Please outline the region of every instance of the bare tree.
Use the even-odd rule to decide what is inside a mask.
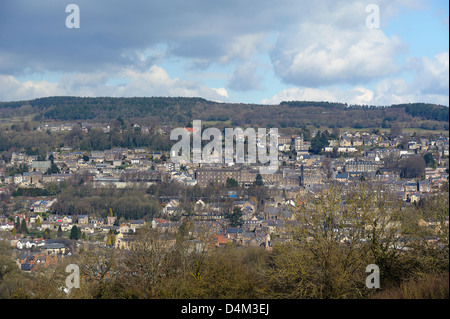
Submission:
[[[365,286],[365,267],[370,264],[377,264],[383,271],[396,261],[398,256],[399,234],[399,223],[395,223],[399,207],[394,199],[390,198],[380,189],[372,188],[363,183],[359,187],[343,188],[339,186],[333,186],[309,197],[305,203],[295,209],[294,214],[296,221],[290,228],[293,237],[291,243],[275,245],[272,267],[267,273],[273,295],[278,297],[301,298],[360,298],[369,292]]]

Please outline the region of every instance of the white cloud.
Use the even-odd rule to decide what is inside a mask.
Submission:
[[[0,75],[0,101],[6,101],[25,100],[49,96],[58,95],[60,91],[56,84],[45,81],[27,81],[21,82],[12,76],[8,75]]]
[[[411,103],[416,102],[436,103],[449,106],[449,52],[444,52],[436,55],[432,59],[424,57],[420,59],[415,59],[412,68],[415,72],[414,78],[409,82],[404,79],[399,78],[389,79],[385,79],[376,84],[375,91],[375,103],[380,104]]]
[[[337,87],[328,89],[306,88],[299,88],[295,87],[295,88],[286,89],[278,93],[271,98],[262,100],[261,103],[266,104],[278,104],[283,101],[321,101],[336,102],[352,104],[368,104],[372,101],[374,93],[369,89],[361,87],[356,87],[346,90]]]
[[[449,94],[449,52],[444,52],[436,55],[432,58],[423,57],[420,62],[421,62],[418,68],[417,74],[413,84],[414,87],[425,93],[436,94]]]
[[[216,101],[225,101],[228,97],[227,91],[223,88],[210,88],[196,81],[189,81],[171,77],[163,68],[154,65],[143,71],[138,70],[131,68],[125,68],[116,73],[111,74],[103,73],[78,73],[71,75],[64,75],[58,82],[36,81],[29,81],[21,82],[12,76],[4,76],[0,75],[0,100],[5,101],[10,101],[30,99],[41,97],[59,95],[92,96],[130,97],[139,96],[169,96],[202,97]],[[119,78],[121,83],[113,84],[108,84],[109,79]]]
[[[271,57],[275,72],[286,83],[303,86],[317,86],[341,83],[350,84],[362,83],[397,73],[400,69],[395,60],[396,56],[406,48],[396,36],[387,37],[381,29],[369,29],[363,26],[356,28],[340,28],[332,24],[303,23],[294,31],[284,34],[278,38],[276,46],[271,53]]]
[[[277,104],[283,101],[295,100],[306,101],[325,101],[338,102],[352,104],[385,106],[395,104],[420,102],[427,103],[432,103],[444,105],[449,105],[449,52],[444,52],[434,56],[433,58],[427,58],[415,59],[409,66],[411,70],[415,71],[415,75],[409,83],[406,79],[397,77],[386,78],[376,82],[373,89],[361,86],[356,86],[349,89],[340,88],[335,86],[326,88],[322,88],[296,87],[284,90],[276,94],[271,98],[260,101],[265,104]]]
[[[225,98],[228,98],[228,93],[226,89],[224,88],[213,88],[214,91],[221,96]]]

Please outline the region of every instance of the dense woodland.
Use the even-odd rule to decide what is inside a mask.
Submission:
[[[77,127],[73,130],[69,132],[60,132],[40,131],[24,128],[27,125],[15,124],[12,129],[4,129],[0,128],[0,152],[22,151],[29,155],[36,155],[45,156],[47,151],[54,150],[69,145],[74,148],[82,151],[103,150],[107,150],[116,147],[133,149],[139,147],[147,147],[154,150],[169,151],[173,143],[168,135],[154,134],[145,134],[132,128],[124,129],[121,133],[114,128],[110,133],[105,134],[98,129],[92,129],[86,134],[82,133],[81,129]]]

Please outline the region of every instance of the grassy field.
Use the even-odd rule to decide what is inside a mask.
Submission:
[[[202,120],[202,125],[213,126],[222,126],[224,125],[232,127],[231,126],[231,120],[223,121],[206,121]]]
[[[404,128],[402,131],[411,135],[414,133],[418,135],[440,135],[449,136],[449,131],[443,130],[427,130],[419,128]],[[364,128],[360,129],[349,127],[345,127],[343,128],[339,128],[339,129],[341,133],[346,132],[354,133],[357,132],[372,132],[372,131],[377,129],[381,132],[386,134],[390,134],[390,129],[380,128]],[[332,129],[326,127],[321,127],[320,130],[322,131],[327,129],[330,133]],[[317,130],[317,127],[313,129]]]
[[[15,124],[20,124],[25,122],[28,121],[32,122],[34,115],[32,114],[30,115],[18,117],[10,117],[4,118],[0,117],[0,128],[5,128],[10,127]]]

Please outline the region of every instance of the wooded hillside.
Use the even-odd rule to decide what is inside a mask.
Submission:
[[[88,97],[75,97],[62,96],[35,99],[27,101],[9,102],[0,102],[0,118],[28,115],[32,115],[34,121],[78,121],[87,120],[106,121],[119,118],[131,120],[135,119],[173,125],[186,124],[195,119],[212,122],[222,122],[231,120],[228,124],[235,126],[285,127],[304,127],[308,125],[319,127],[350,127],[358,129],[365,128],[389,128],[393,122],[401,123],[404,128],[411,127],[432,130],[448,130],[449,114],[449,108],[445,106],[421,103],[391,105],[383,107],[359,105],[349,105],[340,103],[299,101],[285,101],[277,105],[266,105],[211,102],[201,98],[169,97],[145,97],[123,98],[101,97],[94,98]]]

